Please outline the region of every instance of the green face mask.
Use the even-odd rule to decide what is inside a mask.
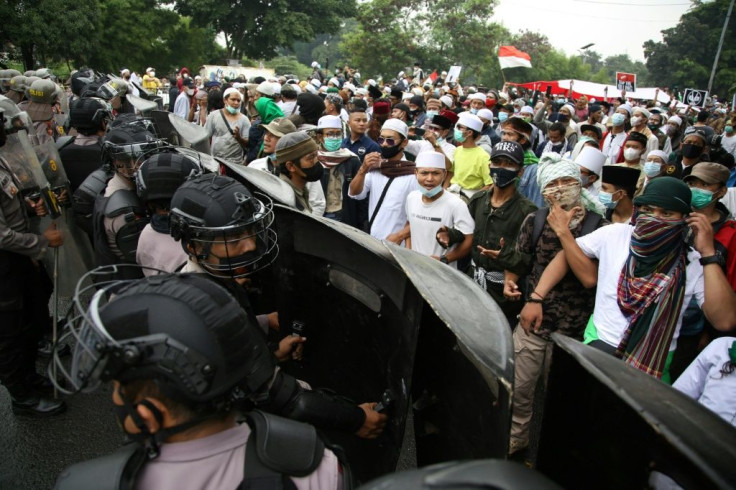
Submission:
[[[705,189],[700,189],[694,187],[690,189],[692,194],[691,199],[691,204],[693,208],[697,209],[701,209],[706,207],[713,202],[713,192]]]
[[[332,152],[336,151],[340,149],[342,143],[342,139],[338,137],[331,137],[327,138],[324,138],[324,146],[326,150]]]

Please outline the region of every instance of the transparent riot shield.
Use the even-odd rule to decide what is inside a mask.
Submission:
[[[154,101],[147,100],[143,98],[136,96],[132,94],[126,94],[126,99],[131,106],[144,117],[151,117],[151,112],[158,109],[158,104]]]

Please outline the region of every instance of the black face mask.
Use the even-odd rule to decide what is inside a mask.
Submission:
[[[495,185],[500,188],[504,188],[514,183],[518,175],[518,171],[504,168],[493,168],[493,166],[490,170],[491,177],[492,177]]]
[[[324,167],[318,162],[313,166],[306,169],[300,167],[301,171],[305,174],[305,180],[309,182],[314,182],[320,180],[323,175]]]
[[[683,144],[682,149],[682,155],[687,158],[696,158],[702,153],[703,147],[696,145],[691,144]]]
[[[170,232],[169,219],[169,215],[154,214],[151,218],[151,226],[156,232],[168,235]]]
[[[382,157],[386,159],[390,159],[399,154],[402,150],[400,143],[396,145],[391,147],[387,147],[381,146],[381,153]]]

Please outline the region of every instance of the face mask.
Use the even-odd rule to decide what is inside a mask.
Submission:
[[[434,117],[435,116],[439,114],[439,112],[437,111],[431,110],[433,111],[427,111],[427,119],[431,121]]]
[[[155,77],[156,73],[152,71],[151,73],[150,71],[150,77]]]
[[[340,148],[342,143],[342,139],[338,137],[329,137],[324,139],[324,146],[326,150],[332,152],[336,151]]]
[[[623,154],[626,161],[634,161],[639,159],[641,154],[641,151],[633,148],[625,148]]]
[[[544,189],[541,194],[549,204],[556,203],[561,207],[566,210],[570,209],[579,202],[581,193],[581,186],[578,184],[566,185],[562,185]]]
[[[463,143],[466,139],[462,131],[458,129],[454,129],[453,136],[454,140],[459,143]]]
[[[473,114],[477,114],[479,112],[478,109],[472,108],[471,107],[470,112]]]
[[[623,125],[625,121],[625,117],[624,115],[619,113],[615,113],[611,118],[611,119],[613,126],[619,126]]]
[[[641,117],[635,116],[630,119],[630,124],[633,126],[637,126],[641,123],[642,119]]]
[[[385,147],[381,146],[381,153],[382,157],[386,159],[390,159],[399,154],[402,150],[400,144],[398,144],[392,147]]]
[[[561,114],[559,114],[558,117],[558,122],[563,123],[563,124],[567,122],[569,118],[568,117],[568,116]]]
[[[238,113],[240,109],[232,107],[228,105],[228,106],[225,107],[228,113],[234,115]]]
[[[706,207],[713,202],[713,192],[709,190],[697,188],[693,187],[694,188],[690,188],[692,196],[691,199],[691,204],[693,208],[698,209],[702,209]]]
[[[191,96],[192,95],[194,94],[194,89],[187,89],[187,94]]]
[[[313,166],[306,169],[302,168],[301,170],[305,175],[305,180],[309,182],[314,182],[320,180],[322,176],[324,171],[324,167],[318,162]]]
[[[702,147],[687,143],[689,144],[683,144],[682,149],[682,155],[687,158],[696,158],[700,155],[702,151]]]
[[[659,128],[659,126],[655,124],[648,124],[647,127],[653,132],[658,130]]]
[[[440,193],[443,189],[442,185],[439,185],[429,190],[423,187],[420,187],[419,189],[423,196],[430,198],[435,196]]]
[[[725,132],[727,133],[731,133],[735,130],[733,130],[733,126],[726,126],[725,128]]]
[[[493,182],[497,187],[502,188],[507,187],[515,182],[518,176],[518,171],[510,169],[502,168],[497,168],[491,167],[490,171]]]
[[[619,201],[613,201],[612,197],[613,194],[600,190],[598,196],[599,202],[607,209],[614,209]]]
[[[498,114],[498,118],[500,122],[505,122],[508,118],[508,114],[505,112],[499,112]]]
[[[658,176],[661,172],[661,168],[662,164],[654,161],[647,161],[644,165],[644,170],[645,174],[648,178],[652,178]]]

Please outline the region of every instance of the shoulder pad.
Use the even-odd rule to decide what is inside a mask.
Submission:
[[[65,147],[70,144],[75,140],[75,136],[61,136],[63,137],[59,137],[56,141],[56,147],[59,151]]]
[[[253,433],[251,437],[255,437],[255,444],[259,460],[268,468],[279,473],[297,477],[303,477],[313,472],[320,464],[323,456],[325,447],[313,426],[292,420],[265,413],[258,410],[254,410],[245,415]]]
[[[102,169],[97,169],[89,174],[79,187],[78,190],[83,194],[90,196],[94,199],[98,195],[102,193],[111,177],[111,174]]]
[[[54,487],[55,490],[119,490],[132,488],[136,478],[146,459],[146,452],[143,447],[137,444],[128,444],[112,454],[91,460],[75,464],[66,468],[59,476]]]
[[[134,212],[142,214],[144,213],[144,209],[137,194],[133,191],[129,190],[118,190],[111,195],[107,200],[104,211],[105,217],[111,218],[131,212]]]

